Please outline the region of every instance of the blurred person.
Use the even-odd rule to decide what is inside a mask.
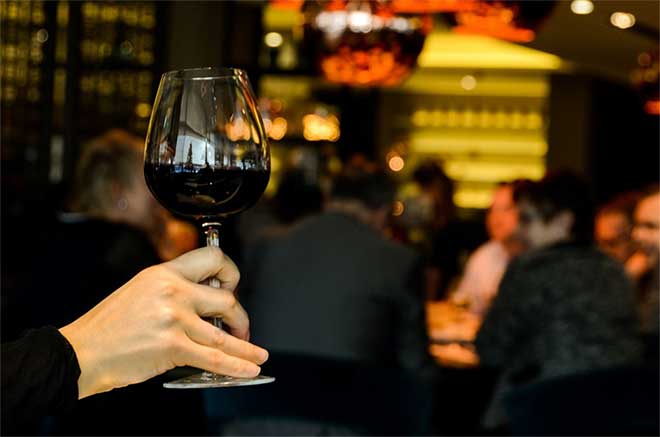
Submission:
[[[522,244],[517,234],[518,220],[518,213],[513,198],[514,185],[522,184],[526,181],[518,181],[513,183],[502,183],[495,190],[492,203],[486,215],[486,227],[490,240],[481,246],[468,258],[463,276],[458,285],[452,297],[453,301],[460,304],[465,303],[469,310],[477,314],[483,314],[488,308],[497,291],[502,277],[510,260],[522,251]]]
[[[199,236],[197,229],[193,224],[175,217],[155,200],[144,182],[142,163],[143,157],[144,139],[122,129],[115,128],[107,131],[100,136],[91,140],[85,147],[91,148],[116,147],[123,149],[127,152],[131,149],[136,153],[127,158],[117,159],[115,167],[109,169],[116,172],[115,176],[100,173],[96,177],[93,172],[103,169],[88,162],[79,164],[72,195],[69,206],[71,212],[128,224],[145,232],[154,246],[161,260],[167,261],[197,247]],[[96,159],[88,157],[99,152],[93,151],[83,151],[82,160]],[[128,152],[121,155],[129,156]],[[139,154],[139,160],[134,160]]]
[[[83,314],[144,268],[162,262],[154,239],[161,234],[164,225],[162,209],[150,193],[143,176],[143,152],[133,137],[120,131],[112,131],[85,144],[77,163],[68,210],[61,214],[32,262],[33,270],[41,273],[29,279],[25,298],[38,301],[40,305],[30,307],[29,326],[61,326]],[[117,392],[112,392],[80,401],[72,411],[54,419],[52,433],[73,434],[164,434],[186,432],[204,432],[203,398],[200,393],[188,392],[175,395],[163,388],[154,380]],[[176,407],[175,399],[183,400],[183,404]],[[163,420],[164,416],[173,420]]]
[[[484,426],[491,429],[506,426],[507,419],[503,409],[503,398],[513,388],[566,375],[599,369],[638,364],[641,360],[641,346],[631,284],[620,264],[593,246],[593,215],[589,190],[583,181],[571,173],[562,172],[548,175],[541,181],[524,186],[514,192],[514,199],[518,208],[520,237],[529,250],[512,261],[502,280],[498,291],[477,335],[476,345],[482,366],[499,369],[501,374],[490,405],[484,417]]]
[[[319,184],[315,181],[310,181],[303,169],[294,167],[286,170],[282,173],[276,192],[272,199],[264,198],[253,208],[241,214],[239,218],[238,230],[243,252],[249,250],[250,246],[272,234],[283,232],[299,220],[311,214],[317,213],[322,209],[323,197]]]
[[[302,169],[294,168],[286,171],[282,176],[273,200],[274,204],[274,210],[280,222],[286,225],[291,224],[308,215],[320,212],[322,208],[323,199],[321,190],[318,183],[309,181]]]
[[[645,337],[647,360],[657,365],[659,356],[660,304],[660,191],[658,184],[648,188],[635,208],[634,219],[633,238],[639,249],[629,260],[626,267],[630,276],[634,278],[638,286],[638,297],[639,307],[642,324],[642,332]]]
[[[595,240],[598,246],[606,253],[622,263],[626,263],[633,253],[635,249],[632,239],[633,215],[634,211],[639,195],[636,193],[626,193],[616,197],[599,209],[596,215],[594,231]]]
[[[466,257],[486,240],[481,224],[473,223],[459,219],[456,214],[456,206],[453,199],[454,193],[454,184],[439,164],[435,162],[429,161],[419,165],[413,173],[413,178],[421,190],[421,202],[428,205],[429,215],[425,238],[426,242],[422,250],[426,259],[426,265],[424,273],[424,285],[426,300],[443,299],[453,287],[462,269],[462,265]]]
[[[160,259],[164,261],[168,261],[181,255],[198,247],[199,234],[196,226],[186,221],[177,219],[171,216],[167,211],[163,209],[165,216],[163,219],[164,225],[163,233],[157,244],[157,249]]]
[[[210,371],[238,377],[256,377],[268,355],[266,351],[249,343],[249,324],[247,315],[233,295],[240,274],[231,260],[216,248],[203,248],[166,263],[151,267],[142,271],[81,317],[59,329],[52,326],[30,331],[18,341],[2,344],[2,434],[25,433],[24,425],[41,415],[58,413],[73,409],[80,399],[147,380],[177,366],[195,366]],[[202,319],[211,315],[222,317],[228,332],[222,331]],[[209,277],[216,277],[224,287],[219,290],[198,284]],[[104,423],[122,419],[112,415],[114,411],[105,411]],[[158,399],[146,399],[147,402],[158,403]],[[178,404],[183,398],[171,400]]]
[[[245,265],[245,287],[242,291],[246,307],[257,323],[252,324],[252,339],[272,350],[272,357],[294,354],[318,362],[346,363],[337,367],[368,365],[379,368],[391,368],[398,374],[406,373],[417,381],[425,380],[432,370],[425,324],[425,315],[419,280],[420,259],[412,250],[384,238],[382,232],[388,221],[396,187],[383,171],[371,172],[352,167],[347,169],[334,182],[331,194],[320,214],[309,216],[282,233],[265,240],[253,247]],[[364,380],[360,379],[353,384],[348,380],[336,381],[331,391],[346,393],[343,406],[324,415],[339,414],[359,399],[370,396],[358,388]],[[405,396],[400,399],[371,399],[371,404],[384,403],[390,408],[399,403],[414,402]],[[369,421],[367,411],[350,410],[347,414],[357,421]],[[323,402],[324,393],[305,393],[306,402]],[[379,412],[381,426],[395,419],[383,410]],[[289,390],[304,387],[303,381],[293,381]]]

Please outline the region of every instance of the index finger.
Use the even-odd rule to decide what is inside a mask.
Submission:
[[[164,264],[171,267],[185,278],[191,281],[198,283],[206,279],[216,277],[221,283],[221,287],[228,290],[234,290],[239,282],[240,274],[235,263],[218,248],[212,247],[204,247],[186,253]]]

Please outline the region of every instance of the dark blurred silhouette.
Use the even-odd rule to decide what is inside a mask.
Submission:
[[[659,420],[659,399],[658,395],[659,375],[657,366],[644,368],[634,367],[619,367],[582,372],[564,376],[555,377],[512,390],[505,400],[510,421],[510,434],[524,436],[580,436],[584,435],[603,436],[643,436],[658,435],[660,431]]]
[[[290,224],[310,214],[317,213],[321,210],[323,201],[322,193],[318,183],[309,181],[303,169],[293,169],[286,171],[282,176],[278,188],[273,200],[275,213],[278,219],[285,224]]]
[[[631,285],[621,265],[595,248],[591,242],[593,234],[593,209],[588,187],[581,179],[570,173],[563,172],[549,175],[540,182],[529,184],[513,193],[519,211],[520,237],[531,250],[512,261],[504,276],[497,295],[477,335],[476,346],[483,366],[501,369],[501,376],[483,424],[490,429],[508,424],[503,407],[503,396],[513,388],[581,372],[640,364],[642,349]]]
[[[427,383],[433,369],[428,353],[423,300],[419,286],[419,258],[409,249],[385,239],[380,233],[388,221],[395,187],[384,173],[352,166],[334,181],[332,195],[321,214],[309,216],[287,230],[255,244],[247,255],[243,278],[242,300],[251,316],[251,339],[271,350],[271,365],[288,362],[272,370],[283,383],[269,390],[273,394],[263,398],[256,396],[255,403],[263,402],[260,415],[292,416],[302,419],[343,425],[373,433],[402,434],[425,432],[429,426],[431,385]],[[221,398],[228,395],[216,392],[211,396]]]
[[[250,251],[250,247],[262,239],[284,232],[298,221],[311,214],[317,213],[321,210],[323,202],[323,194],[318,182],[310,179],[302,168],[292,167],[283,171],[275,194],[271,199],[264,197],[252,208],[239,215],[237,230],[241,248],[241,259],[245,253]]]
[[[111,132],[93,140],[83,149],[77,168],[68,211],[59,215],[59,221],[51,226],[32,263],[33,271],[40,273],[27,280],[24,298],[39,305],[31,305],[26,318],[27,326],[51,325],[60,327],[82,315],[141,270],[162,261],[154,244],[155,237],[162,231],[163,219],[160,208],[146,186],[142,171],[142,150],[126,133]],[[81,400],[72,414],[55,417],[44,432],[69,435],[159,435],[204,432],[205,426],[201,393],[174,393],[161,387],[162,381],[172,377],[164,376],[123,390],[105,393]]]
[[[658,364],[660,344],[659,333],[660,323],[660,188],[657,184],[646,189],[635,209],[634,216],[633,238],[638,248],[637,252],[631,256],[626,264],[626,268],[629,274],[635,281],[638,287],[638,298],[642,327],[646,348],[646,358],[648,363]]]
[[[456,214],[456,207],[453,200],[454,190],[454,183],[446,174],[440,165],[435,162],[427,162],[422,164],[414,171],[413,178],[420,188],[421,192],[422,202],[430,205],[428,223],[425,230],[425,235],[426,244],[421,248],[426,260],[424,287],[426,298],[430,300],[445,298],[462,271],[463,264],[468,255],[487,239],[482,224],[459,219]]]

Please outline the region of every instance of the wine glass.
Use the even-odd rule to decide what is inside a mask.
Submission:
[[[201,68],[167,72],[162,76],[152,112],[145,144],[144,169],[146,183],[158,201],[171,212],[198,220],[206,235],[207,246],[218,247],[220,222],[223,217],[239,213],[255,204],[266,188],[270,174],[270,153],[264,128],[247,75],[243,70],[228,68]],[[164,384],[168,388],[199,388],[262,384],[272,382],[274,378],[261,375],[254,378],[237,378],[205,372]],[[220,288],[220,282],[214,278],[209,281],[210,286]],[[213,317],[213,325],[222,328],[221,319]]]

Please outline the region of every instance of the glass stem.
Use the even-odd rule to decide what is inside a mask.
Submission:
[[[201,225],[204,229],[206,237],[206,245],[209,247],[213,247],[220,248],[219,234],[220,222],[206,222]],[[208,280],[208,285],[214,288],[221,288],[221,284],[219,280],[215,277]],[[213,325],[222,330],[222,319],[219,317],[212,317],[212,321]]]

